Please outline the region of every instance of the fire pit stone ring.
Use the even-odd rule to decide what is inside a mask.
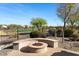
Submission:
[[[43,42],[34,42],[28,45],[29,49],[30,47],[30,52],[42,53],[47,51],[47,48],[48,44]]]

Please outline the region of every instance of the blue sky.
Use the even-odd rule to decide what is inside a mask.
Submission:
[[[32,19],[33,18],[40,17],[46,19],[46,20],[48,23],[48,25],[54,26],[58,25],[62,25],[64,23],[59,19],[61,18],[57,18],[59,17],[55,14],[57,14],[56,10],[57,12],[58,4],[55,4],[51,3],[53,4],[48,3],[50,4],[46,3],[29,3],[23,4],[25,3],[21,4],[23,3],[19,4],[21,3],[15,3],[17,4],[13,3],[14,4],[10,3],[9,4],[7,3],[3,3],[5,4],[1,3],[0,6],[0,24],[15,24],[26,25],[30,25],[30,23]]]

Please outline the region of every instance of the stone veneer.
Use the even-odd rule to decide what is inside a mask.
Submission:
[[[33,40],[38,40],[36,41],[47,43],[49,47],[58,48],[58,40],[51,39],[47,38],[33,38]]]
[[[18,41],[14,42],[14,49],[21,49],[22,47],[28,46],[30,43],[32,43],[32,42],[44,42],[44,43],[47,43],[49,47],[52,47],[52,48],[58,48],[58,40],[54,40],[54,39],[48,39],[48,38],[28,38],[28,39],[18,40]],[[15,47],[16,45],[17,47]],[[17,48],[17,47],[19,47]]]

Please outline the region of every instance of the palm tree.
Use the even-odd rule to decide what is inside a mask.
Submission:
[[[75,12],[75,14],[71,14],[69,17],[69,19],[67,23],[69,26],[70,24],[72,31],[74,28],[74,27],[76,24],[78,20],[77,18],[78,18],[76,14]]]
[[[75,28],[73,27],[79,25],[79,8],[77,8],[76,12],[73,13],[69,15],[69,19],[67,23],[68,24],[70,25],[72,30]]]

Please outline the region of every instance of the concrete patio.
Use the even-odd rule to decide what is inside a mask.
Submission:
[[[71,51],[65,50],[61,48],[52,48],[48,47],[48,51],[44,53],[31,53],[25,52],[25,53],[18,50],[9,49],[1,50],[0,52],[0,56],[79,56],[79,53]]]

